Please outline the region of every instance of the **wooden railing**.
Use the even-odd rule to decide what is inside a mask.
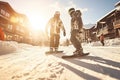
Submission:
[[[118,28],[120,28],[120,19],[118,20],[117,20],[114,22],[113,23],[115,29]]]

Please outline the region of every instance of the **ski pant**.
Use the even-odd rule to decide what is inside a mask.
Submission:
[[[51,34],[50,39],[50,48],[58,48],[59,44],[60,35],[58,34]]]
[[[77,50],[81,50],[82,53],[83,50],[81,44],[81,42],[77,39],[76,35],[77,37],[78,31],[77,30],[73,30],[71,33],[71,35],[70,39],[73,45],[76,49]]]

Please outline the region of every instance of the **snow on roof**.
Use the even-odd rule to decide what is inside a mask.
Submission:
[[[118,1],[115,5],[115,7],[120,6],[120,1]]]

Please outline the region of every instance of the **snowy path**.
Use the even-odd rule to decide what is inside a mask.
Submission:
[[[0,55],[0,80],[120,80],[120,48],[118,47],[94,47],[84,46],[84,50],[85,52],[89,52],[92,53],[88,56],[82,58],[64,59],[64,60],[60,58],[63,54],[45,55],[45,50],[46,52],[48,48],[43,47],[39,47],[29,46],[30,47],[20,48],[22,49],[10,54]],[[67,47],[61,47],[59,48],[64,50],[64,53],[68,53],[69,54],[75,49],[71,46]]]

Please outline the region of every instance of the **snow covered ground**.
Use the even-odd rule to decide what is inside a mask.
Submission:
[[[96,42],[88,44],[83,43],[84,52],[90,52],[91,54],[87,56],[79,58],[66,59],[62,59],[61,56],[65,54],[72,54],[72,53],[74,50],[73,46],[71,46],[71,45],[67,47],[65,46],[60,46],[60,49],[58,50],[64,50],[64,53],[54,54],[50,55],[46,55],[45,52],[50,48],[46,47],[34,46],[26,44],[14,42],[12,41],[0,41],[0,80],[120,80],[120,39],[118,38],[113,40],[107,40],[105,43],[107,44],[104,46],[100,46],[102,45],[98,42]]]
[[[115,38],[117,39],[111,39],[103,41],[105,42],[105,46],[109,47],[110,46],[115,46],[113,47],[117,46],[118,47],[119,46],[120,48],[120,38]],[[85,43],[82,45],[89,46],[102,46],[101,42],[99,41],[95,42],[93,42],[88,44],[86,43]]]

